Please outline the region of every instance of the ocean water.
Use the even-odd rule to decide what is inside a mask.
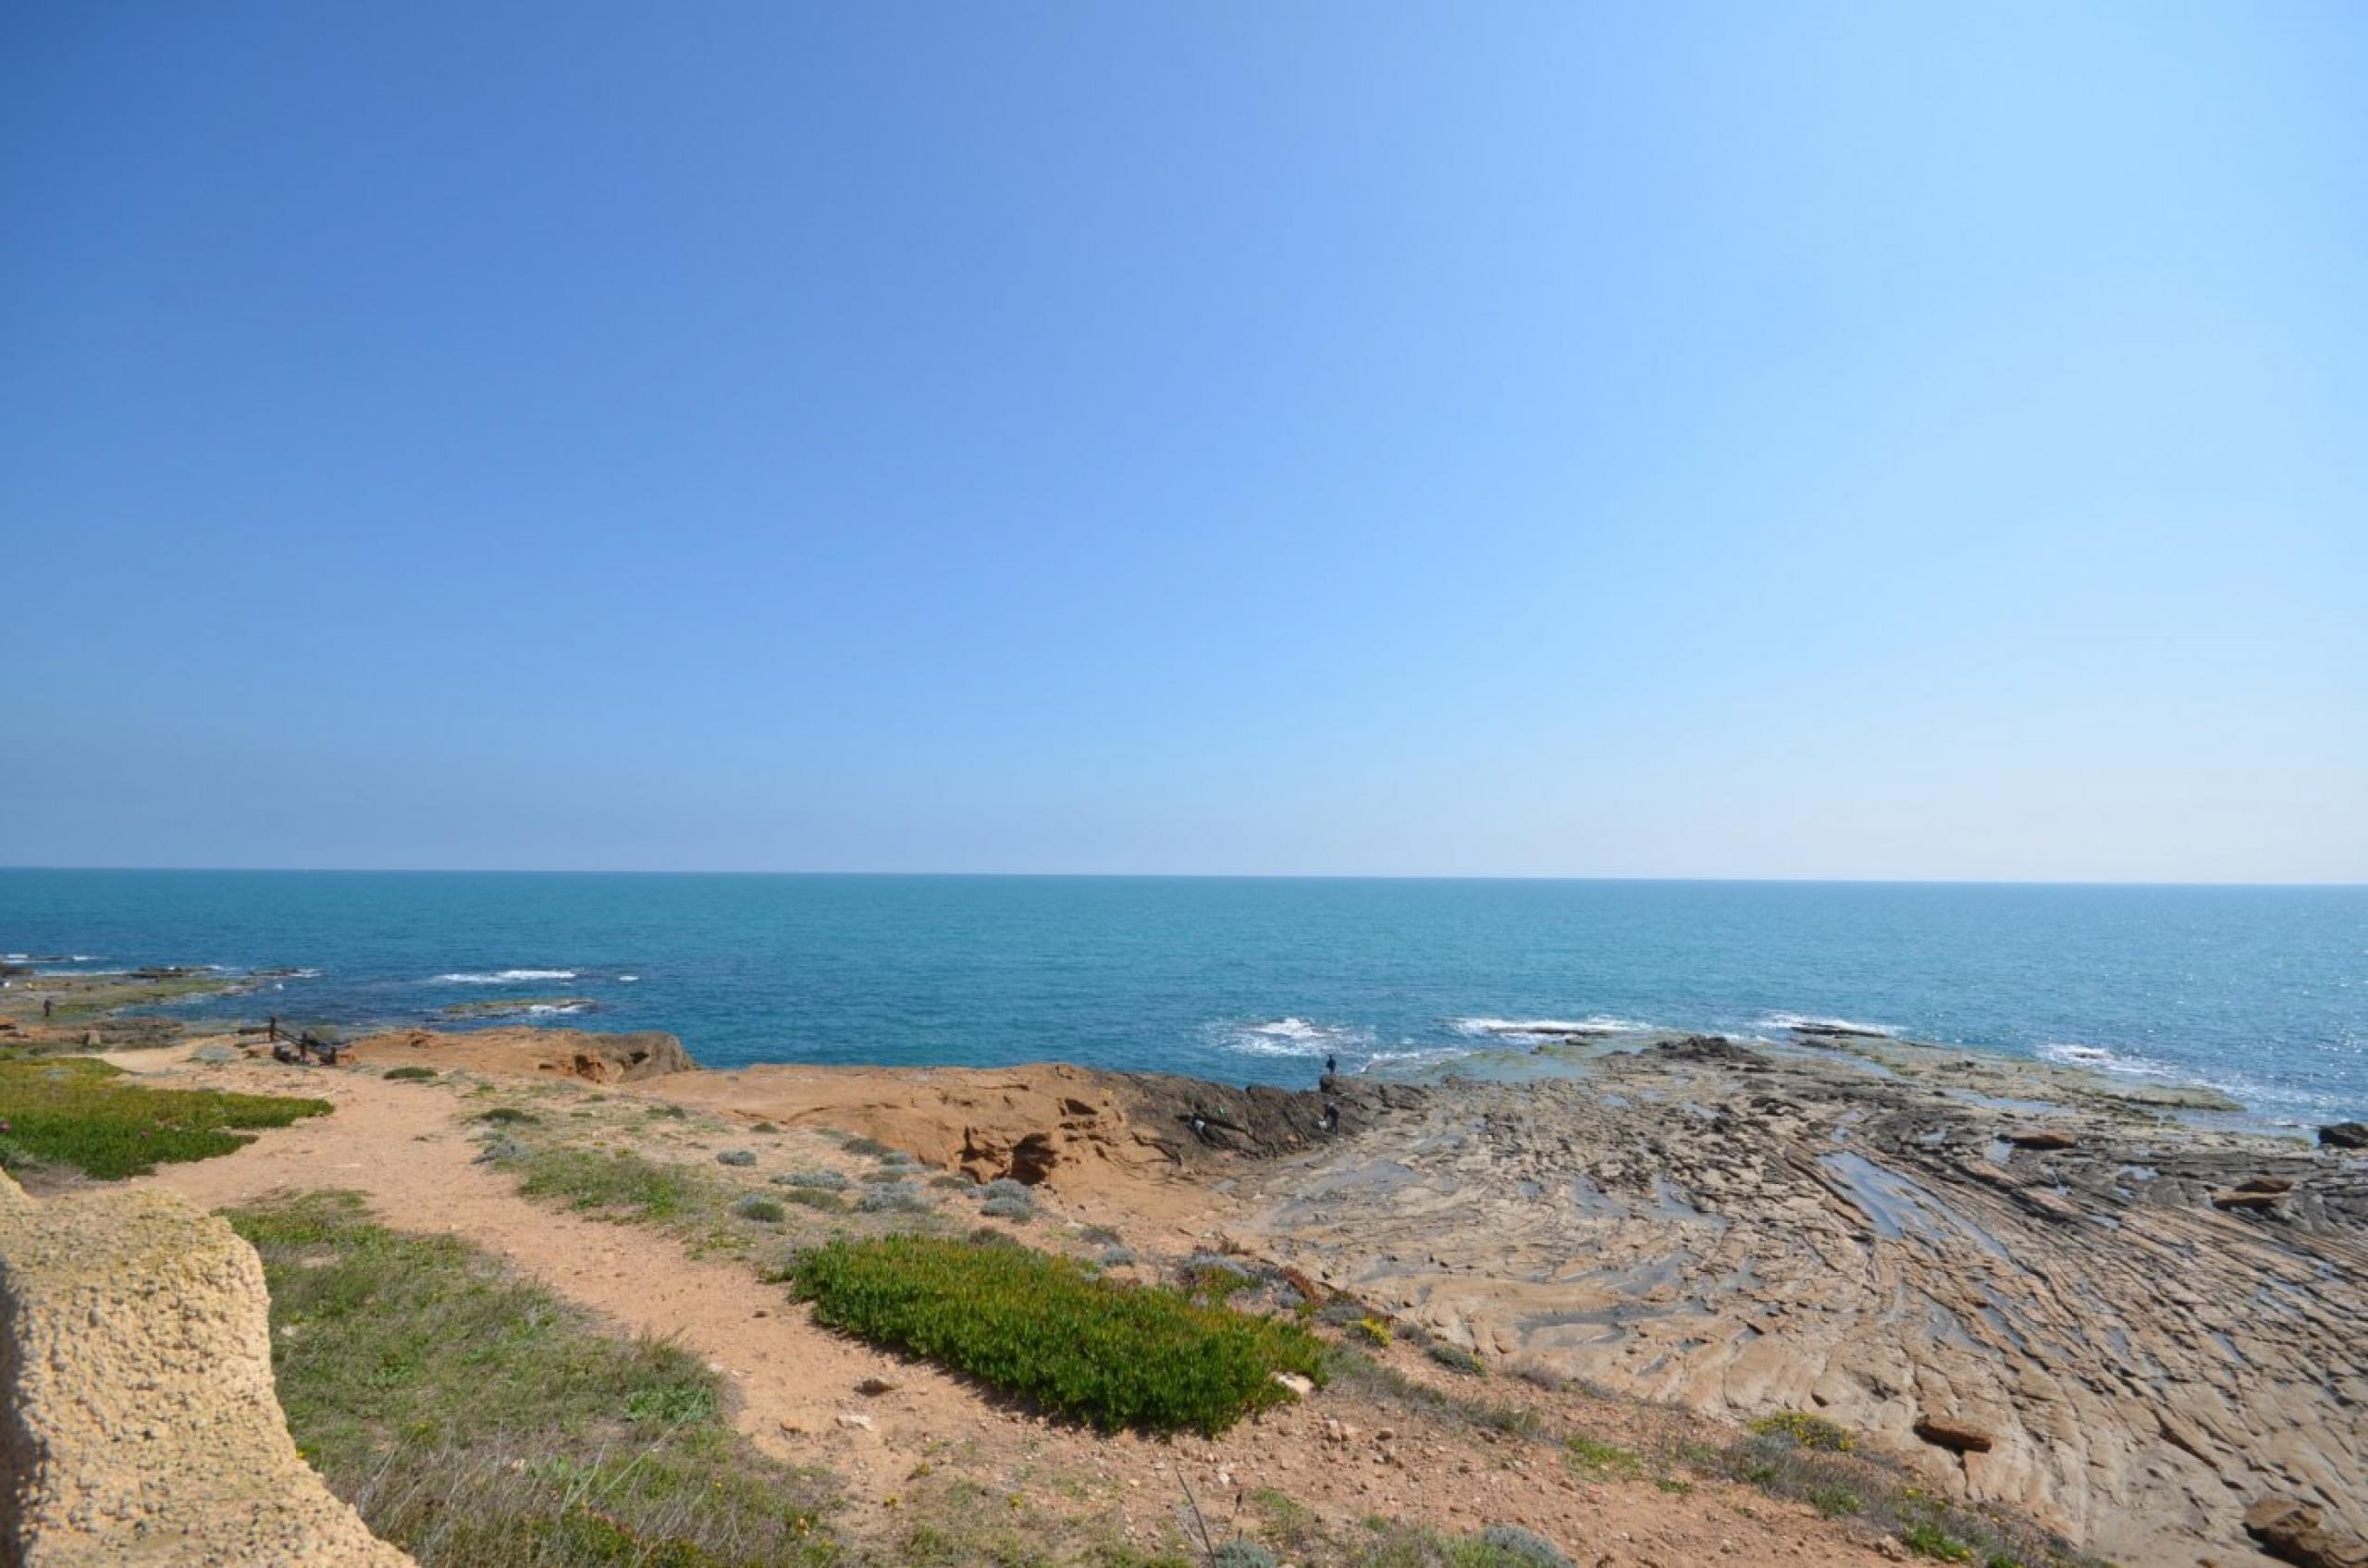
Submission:
[[[1685,1029],[1779,1039],[1793,1019],[1845,1020],[1920,1040],[1981,1046],[2227,1091],[2269,1122],[2302,1125],[2368,1114],[2368,889],[1598,882],[0,870],[0,953],[43,956],[42,968],[105,969],[155,962],[302,968],[258,994],[185,1005],[185,1013],[352,1023],[426,1020],[451,1003],[542,995],[585,998],[584,1028],[671,1030],[710,1067],[762,1062],[991,1065],[1052,1058],[1245,1081],[1310,1083],[1328,1053],[1348,1068],[1432,1073],[1456,1062],[1495,1066],[1534,1039],[1506,1025],[1585,1026],[1615,1041],[1649,1029]]]

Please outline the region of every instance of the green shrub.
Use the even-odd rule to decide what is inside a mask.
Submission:
[[[870,1214],[929,1213],[930,1205],[920,1191],[909,1183],[901,1183],[869,1187],[862,1193],[857,1205],[860,1212]]]
[[[542,1118],[535,1113],[518,1106],[500,1105],[478,1113],[469,1119],[479,1122],[501,1125],[537,1124]]]
[[[1930,1522],[1918,1522],[1901,1533],[1902,1542],[1917,1553],[1944,1562],[1970,1562],[1972,1549]]]
[[[570,1208],[625,1220],[654,1221],[675,1218],[689,1209],[703,1191],[699,1182],[683,1170],[623,1151],[610,1154],[571,1148],[536,1151],[524,1159],[521,1191],[529,1197],[562,1199]]]
[[[845,1191],[851,1184],[847,1178],[839,1172],[827,1170],[802,1170],[775,1176],[770,1179],[774,1184],[829,1191]]]
[[[1009,1219],[1019,1222],[1031,1221],[1036,1212],[1033,1204],[1025,1197],[998,1196],[988,1200],[981,1206],[980,1211],[984,1216]]]
[[[1367,1315],[1350,1326],[1350,1334],[1377,1348],[1388,1346],[1393,1339],[1389,1326],[1379,1318]]]
[[[1244,1415],[1291,1397],[1270,1375],[1288,1370],[1321,1382],[1326,1376],[1323,1345],[1300,1327],[1199,1304],[1172,1290],[1121,1285],[1097,1278],[1077,1262],[1018,1247],[985,1247],[912,1235],[870,1240],[837,1240],[798,1260],[795,1278],[799,1296],[814,1303],[817,1321],[881,1345],[916,1353],[1057,1414],[1106,1428],[1219,1433]]]
[[[1565,1441],[1563,1453],[1566,1465],[1577,1472],[1599,1478],[1629,1478],[1639,1475],[1643,1469],[1641,1458],[1633,1451],[1582,1436],[1574,1436]]]
[[[1434,1342],[1425,1352],[1431,1361],[1449,1370],[1464,1376],[1486,1377],[1486,1367],[1474,1353],[1443,1342]]]
[[[59,1057],[0,1063],[0,1135],[15,1147],[22,1163],[68,1164],[100,1180],[148,1174],[160,1163],[192,1161],[229,1153],[253,1140],[238,1130],[278,1128],[333,1109],[327,1100],[144,1087],[123,1081],[121,1068],[91,1057]]]
[[[416,1065],[394,1068],[386,1071],[382,1076],[386,1080],[397,1081],[423,1081],[434,1080],[438,1076],[435,1069]]]
[[[846,1207],[845,1201],[834,1191],[807,1188],[790,1188],[782,1194],[784,1202],[823,1212],[844,1212]]]
[[[1749,1420],[1746,1428],[1757,1435],[1788,1438],[1801,1448],[1817,1451],[1851,1452],[1856,1447],[1855,1436],[1849,1428],[1822,1415],[1789,1409]]]
[[[1546,1538],[1523,1527],[1507,1525],[1491,1525],[1482,1532],[1481,1543],[1499,1554],[1509,1564],[1517,1563],[1525,1568],[1573,1568],[1571,1559]]]
[[[780,1223],[787,1217],[785,1208],[780,1202],[761,1196],[751,1196],[739,1200],[734,1206],[733,1212],[740,1216],[767,1223]]]

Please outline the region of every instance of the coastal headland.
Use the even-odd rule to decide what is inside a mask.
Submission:
[[[1730,1459],[1749,1430],[1844,1433],[1851,1452],[2027,1544],[2004,1561],[2356,1562],[2368,1527],[2368,1156],[2247,1129],[2212,1092],[2113,1080],[2073,1068],[1812,1028],[1778,1048],[1689,1035],[1548,1063],[1536,1078],[1401,1082],[1353,1075],[1294,1092],[1046,1064],[1004,1068],[696,1068],[672,1037],[512,1027],[390,1031],[358,1040],[337,1068],[278,1064],[252,1033],[194,1030],[113,1055],[142,1082],[319,1095],[335,1111],[144,1179],[215,1209],[351,1190],[389,1228],[458,1236],[618,1327],[679,1338],[727,1379],[734,1426],[767,1455],[838,1475],[857,1542],[927,1494],[917,1475],[968,1475],[1079,1530],[1102,1520],[1148,1549],[1175,1529],[1178,1484],[1247,1534],[1283,1500],[1307,1514],[1301,1561],[1318,1562],[1370,1516],[1436,1530],[1518,1525],[1586,1563],[1877,1561],[1952,1538],[1872,1519],[1870,1482],[1835,1501]],[[1215,1438],[1151,1441],[1049,1423],[933,1367],[818,1329],[763,1280],[781,1245],[882,1224],[958,1234],[985,1216],[1015,1239],[1145,1283],[1237,1269],[1242,1310],[1323,1309],[1370,1369]],[[588,1162],[633,1160],[690,1193],[650,1225],[618,1224],[615,1195],[581,1184]],[[1025,1199],[980,1209],[989,1183]],[[1539,1450],[1536,1431],[1583,1433]]]

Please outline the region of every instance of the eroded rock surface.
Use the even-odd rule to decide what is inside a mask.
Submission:
[[[2247,1501],[2273,1493],[2319,1508],[2337,1535],[2368,1525],[2368,1164],[2286,1141],[2179,1127],[2104,1090],[2064,1093],[2059,1075],[2017,1081],[2012,1064],[1925,1052],[1927,1066],[1887,1043],[1884,1063],[1831,1051],[1761,1052],[1695,1039],[1595,1061],[1578,1077],[1513,1083],[1455,1082],[1398,1108],[1384,1126],[1264,1172],[1269,1202],[1247,1228],[1266,1249],[1463,1342],[1644,1395],[1744,1415],[1812,1408],[1856,1427],[1953,1492],[2013,1504],[2125,1564],[2238,1560]]]
[[[563,1076],[598,1083],[634,1082],[697,1068],[676,1035],[656,1031],[613,1033],[521,1026],[457,1031],[398,1030],[366,1037],[353,1043],[354,1059],[376,1068],[415,1064],[445,1070],[456,1068],[499,1073]]]
[[[0,1478],[8,1504],[0,1561],[28,1568],[210,1568],[296,1562],[406,1568],[412,1559],[376,1538],[302,1462],[288,1434],[273,1390],[265,1279],[256,1253],[223,1223],[162,1190],[106,1190],[34,1202],[0,1176]]]

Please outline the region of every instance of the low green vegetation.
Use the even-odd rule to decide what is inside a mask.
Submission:
[[[721,1415],[721,1380],[696,1355],[667,1342],[609,1336],[541,1289],[519,1282],[456,1238],[401,1235],[372,1223],[355,1195],[326,1194],[231,1212],[232,1223],[261,1253],[270,1290],[275,1375],[290,1429],[306,1458],[374,1529],[432,1568],[783,1568],[839,1562],[842,1551],[824,1521],[837,1500],[828,1475],[771,1462],[737,1437]]]
[[[1326,1363],[1333,1381],[1369,1398],[1412,1412],[1453,1421],[1504,1436],[1526,1438],[1536,1435],[1540,1424],[1536,1413],[1524,1406],[1447,1392],[1412,1377],[1356,1347],[1343,1344],[1330,1348]]]
[[[530,1197],[557,1200],[572,1209],[599,1217],[633,1222],[664,1222],[683,1216],[703,1199],[706,1185],[691,1173],[625,1150],[608,1153],[585,1148],[562,1147],[520,1151],[502,1161],[520,1169],[522,1192]]]
[[[1597,1479],[1624,1479],[1636,1477],[1644,1473],[1643,1461],[1637,1453],[1623,1447],[1581,1436],[1572,1436],[1562,1444],[1564,1463],[1574,1472]]]
[[[2090,1568],[2096,1561],[2083,1556],[2066,1542],[2019,1519],[1958,1504],[1929,1493],[1904,1472],[1857,1453],[1848,1432],[1819,1417],[1787,1419],[1788,1413],[1753,1422],[1754,1434],[1724,1450],[1687,1455],[1689,1462],[1749,1483],[1772,1495],[1806,1503],[1825,1517],[1856,1517],[1893,1534],[1918,1554],[1945,1562],[1980,1562],[1987,1568]]]
[[[1450,1371],[1465,1376],[1483,1377],[1486,1377],[1486,1368],[1478,1357],[1471,1352],[1442,1342],[1434,1342],[1425,1352],[1430,1360]]]
[[[159,1163],[199,1160],[227,1154],[253,1141],[252,1130],[277,1128],[332,1110],[327,1100],[143,1087],[129,1080],[115,1065],[87,1056],[0,1062],[0,1167],[13,1170],[43,1164],[71,1167],[95,1179],[111,1179],[151,1173]]]
[[[1748,1421],[1747,1429],[1756,1435],[1787,1437],[1798,1447],[1815,1451],[1849,1452],[1855,1451],[1855,1437],[1849,1428],[1820,1414],[1788,1409]]]
[[[402,1066],[387,1070],[382,1076],[386,1080],[399,1081],[426,1081],[435,1080],[438,1075],[435,1069],[420,1066]]]
[[[877,1344],[922,1356],[1054,1413],[1105,1428],[1219,1433],[1245,1415],[1291,1397],[1271,1375],[1289,1371],[1320,1382],[1327,1376],[1323,1344],[1297,1325],[1250,1316],[1193,1301],[1176,1290],[1105,1281],[1077,1262],[1020,1247],[901,1235],[868,1240],[838,1239],[798,1258],[791,1276],[798,1296],[814,1303],[816,1321]]]

